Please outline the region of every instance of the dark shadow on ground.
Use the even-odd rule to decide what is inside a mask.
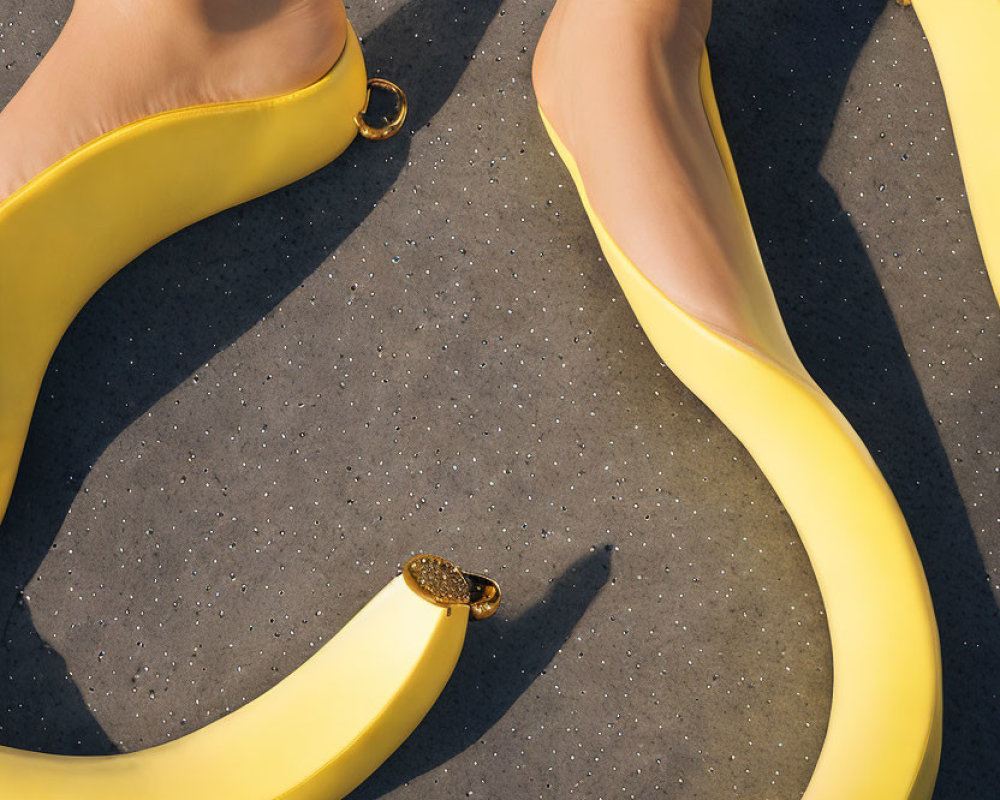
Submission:
[[[709,45],[718,100],[760,247],[790,335],[806,366],[859,432],[890,484],[909,523],[927,573],[940,628],[944,670],[944,750],[935,800],[988,796],[994,792],[999,776],[995,760],[985,756],[1000,749],[1000,720],[996,678],[1000,655],[1000,629],[997,606],[984,576],[986,571],[959,489],[877,277],[846,214],[819,169],[850,72],[887,0],[858,0],[848,3],[745,3],[717,0]]]
[[[570,637],[573,630],[609,578],[611,554],[608,548],[601,548],[575,561],[554,583],[543,600],[514,620],[496,619],[471,626],[459,664],[448,685],[431,711],[414,733],[387,762],[351,795],[347,800],[373,800],[446,762],[480,740],[484,735],[530,687]]]
[[[459,6],[449,0],[413,0],[397,10],[364,39],[365,54],[370,74],[394,77],[404,83],[410,100],[410,119],[398,137],[378,144],[359,140],[332,165],[289,187],[190,227],[147,252],[103,287],[71,326],[54,356],[42,386],[10,505],[0,530],[0,624],[4,633],[0,655],[0,744],[57,753],[104,755],[115,748],[93,719],[62,658],[39,638],[23,600],[23,590],[39,567],[93,463],[117,435],[148,408],[269,313],[331,254],[391,189],[406,164],[412,132],[426,125],[452,92],[502,0],[483,0]],[[448,30],[447,51],[434,43]]]

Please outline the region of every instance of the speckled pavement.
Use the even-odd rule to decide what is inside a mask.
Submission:
[[[604,262],[577,198],[536,117],[529,62],[552,0],[356,0],[349,8],[372,71],[400,81],[410,94],[413,112],[405,133],[385,144],[358,142],[332,166],[285,190],[198,224],[152,249],[110,282],[76,320],[49,368],[0,544],[0,744],[68,754],[144,748],[207,724],[269,688],[329,638],[415,551],[430,550],[499,579],[506,597],[500,615],[471,628],[460,666],[437,706],[412,739],[351,798],[792,798],[803,792],[822,741],[829,705],[831,659],[821,600],[797,535],[764,479],[733,436],[658,362]],[[710,46],[717,93],[755,228],[790,332],[807,365],[867,442],[903,506],[927,570],[942,633],[946,697],[944,754],[936,799],[987,797],[999,782],[1000,664],[1000,315],[978,251],[938,77],[914,13],[877,0],[838,4],[717,1]],[[56,36],[71,3],[0,0],[0,102],[7,102]]]

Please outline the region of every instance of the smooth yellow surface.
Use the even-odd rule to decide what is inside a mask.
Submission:
[[[1000,135],[1000,0],[913,0],[912,4],[929,42],[942,82],[967,192],[979,240],[995,294],[1000,301],[1000,154],[998,150]]]
[[[269,99],[216,104],[165,112],[120,128],[77,149],[0,203],[0,521],[6,508],[39,387],[49,360],[68,325],[94,292],[123,266],[157,242],[189,224],[287,184],[327,164],[345,150],[357,133],[354,117],[366,101],[366,72],[360,47],[353,30],[349,29],[344,52],[327,75],[304,89]]]
[[[575,182],[603,250],[640,323],[662,359],[683,382],[697,394],[744,444],[772,485],[795,524],[815,572],[827,612],[834,662],[833,699],[824,746],[804,798],[811,800],[923,800],[930,797],[937,772],[941,733],[941,668],[937,627],[922,566],[897,503],[859,437],[797,361],[789,363],[786,337],[773,299],[763,294],[753,300],[774,316],[775,339],[759,352],[717,332],[679,308],[642,274],[615,242],[591,208],[574,160],[542,113],[547,129]],[[730,182],[732,198],[745,222],[745,245],[761,275],[765,275],[716,107],[706,55],[702,61],[701,88],[706,113]]]
[[[468,618],[468,606],[438,607],[408,588],[401,575],[388,584],[328,643],[286,679],[244,707],[179,739],[139,752],[103,757],[54,756],[0,747],[0,797],[22,800],[264,800],[338,800],[355,788],[401,744],[432,706],[455,667],[463,642]]]

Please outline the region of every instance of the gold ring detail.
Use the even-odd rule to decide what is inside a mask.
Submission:
[[[406,96],[402,89],[391,81],[380,78],[369,78],[365,104],[355,117],[355,122],[362,137],[371,140],[379,141],[387,139],[393,136],[401,130],[407,115],[408,103]],[[385,118],[385,124],[380,127],[374,127],[368,124],[364,118],[373,89],[378,89],[392,93],[396,100],[396,107],[394,116],[392,120]]]
[[[403,567],[404,579],[411,589],[433,604],[445,607],[460,605],[468,606],[470,616],[476,620],[486,619],[495,613],[500,603],[501,592],[498,583],[491,578],[462,570],[454,564],[441,557],[428,554],[420,554],[410,559]]]

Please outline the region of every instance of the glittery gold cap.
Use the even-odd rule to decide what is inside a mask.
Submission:
[[[420,554],[410,559],[403,567],[404,579],[412,589],[431,602],[439,606],[468,605],[473,619],[485,619],[496,612],[500,601],[500,586],[488,577],[462,571],[452,563],[438,556],[426,554]]]

